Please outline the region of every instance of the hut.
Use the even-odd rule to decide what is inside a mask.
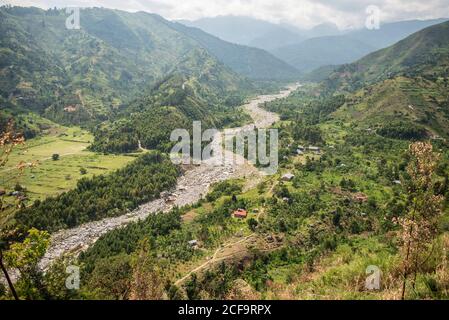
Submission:
[[[284,181],[290,181],[296,176],[292,175],[294,174],[288,173],[284,175],[283,174],[282,179]]]
[[[233,216],[236,218],[244,219],[247,218],[248,213],[247,212],[247,211],[243,209],[239,209],[233,212]]]

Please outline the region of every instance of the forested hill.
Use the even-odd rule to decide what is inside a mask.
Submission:
[[[199,49],[187,55],[184,59],[169,75],[146,91],[129,105],[127,109],[117,115],[114,121],[104,122],[94,131],[95,139],[91,149],[99,152],[116,153],[128,152],[137,150],[139,139],[144,148],[166,151],[170,149],[169,139],[171,131],[177,128],[191,129],[193,120],[201,120],[203,127],[222,127],[232,125],[237,126],[243,124],[244,118],[235,108],[244,102],[242,92],[251,90],[251,85],[236,75],[202,49]]]
[[[179,23],[172,23],[173,28],[194,39],[202,46],[224,63],[232,68],[233,70],[250,78],[264,80],[276,80],[297,79],[299,75],[299,71],[280,59],[261,49],[235,44],[224,41],[197,28],[189,27]]]
[[[2,98],[19,108],[36,112],[58,122],[84,124],[89,121],[97,122],[109,119],[116,111],[125,107],[144,91],[171,74],[175,66],[179,67],[189,54],[205,48],[196,38],[185,32],[181,32],[171,23],[156,15],[142,12],[134,13],[99,8],[83,9],[80,14],[81,30],[70,30],[66,28],[66,20],[69,15],[64,9],[60,10],[52,9],[46,11],[35,8],[9,7],[0,7],[0,94]],[[235,63],[242,56],[242,49],[226,51],[226,59],[219,59],[231,70],[241,72],[246,76],[266,78],[270,73],[276,78],[291,78],[292,70],[283,65],[285,69],[279,69],[280,61],[261,50],[249,50],[248,54],[252,73]],[[216,45],[230,46],[217,39]],[[234,74],[238,79],[234,87],[238,86],[241,78]],[[215,78],[220,78],[221,74],[216,74]],[[184,69],[190,69],[187,64]],[[257,74],[259,69],[264,71]]]
[[[435,80],[441,77],[446,77],[449,73],[449,21],[427,28],[412,35],[392,46],[370,54],[354,63],[343,66],[330,76],[327,82],[328,87],[343,90],[352,90],[390,78],[397,76],[416,77],[424,77],[428,79]]]

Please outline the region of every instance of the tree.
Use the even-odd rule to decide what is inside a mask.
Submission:
[[[60,157],[59,154],[53,154],[52,156],[52,160],[55,161],[59,160]]]
[[[83,175],[87,174],[87,170],[84,168],[80,168],[80,174]]]
[[[14,123],[12,120],[8,120],[5,131],[0,133],[0,168],[5,166],[7,163],[10,155],[14,148],[20,145],[23,145],[25,140],[23,136],[15,132],[14,127]],[[5,268],[3,257],[4,259],[3,252],[7,247],[7,243],[8,242],[4,241],[5,237],[2,231],[0,239],[0,267],[6,279],[11,292],[15,299],[17,300],[19,299],[6,267]],[[0,197],[0,212],[4,211],[5,208],[4,203],[3,194]],[[19,165],[19,170],[23,170],[23,165],[21,162]]]
[[[39,298],[43,296],[46,297],[46,291],[42,282],[42,274],[37,265],[45,253],[50,241],[50,236],[48,232],[38,230],[34,228],[28,231],[28,235],[22,243],[15,243],[11,244],[8,250],[3,255],[6,262],[9,268],[17,268],[20,272],[20,283],[23,295],[28,299]]]
[[[15,300],[19,300],[19,298],[14,287],[13,283],[5,266],[3,260],[3,248],[0,248],[0,267],[6,279],[11,292]]]
[[[188,281],[185,285],[185,289],[187,296],[189,300],[199,300],[200,298],[200,289],[199,287],[197,275],[194,273],[193,273]]]
[[[111,299],[120,300],[124,300],[129,298],[131,275],[132,272],[129,255],[122,253],[117,255],[100,259],[97,261],[93,270],[86,282],[89,291],[94,292],[97,298],[107,300]]]
[[[433,152],[432,144],[425,142],[417,142],[410,145],[409,150],[411,158],[407,170],[409,178],[406,185],[408,194],[409,210],[405,217],[399,219],[399,223],[402,228],[402,232],[401,236],[402,244],[401,252],[403,257],[403,281],[401,299],[405,298],[406,289],[408,277],[412,275],[412,286],[414,289],[417,274],[423,265],[433,252],[432,243],[437,234],[437,226],[438,218],[441,213],[441,208],[443,197],[440,195],[435,195],[434,187],[434,173],[438,163],[439,155]]]
[[[256,219],[252,218],[250,218],[247,222],[250,229],[251,230],[254,232],[256,229],[258,225],[258,223]]]
[[[150,254],[150,244],[148,239],[144,239],[140,245],[132,262],[132,269],[133,267],[132,276],[130,300],[160,300],[164,298],[164,281],[162,277],[162,270],[159,269],[154,262],[154,258]]]

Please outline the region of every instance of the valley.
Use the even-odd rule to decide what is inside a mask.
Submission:
[[[98,7],[79,8],[81,28],[68,28],[66,9],[0,5],[0,300],[280,300],[449,300],[449,21],[438,14],[425,14],[416,8],[405,14],[400,7],[385,20],[372,30],[364,22],[366,10],[332,18],[294,19],[294,9],[287,20],[251,3],[255,15],[226,15],[208,16],[208,11],[198,11],[199,20],[189,21],[169,14],[171,20],[142,8],[129,11],[131,4],[116,3],[127,10]],[[292,5],[279,5],[279,13]],[[321,4],[326,9],[333,13],[333,6]],[[341,26],[343,20],[354,25]]]
[[[40,268],[47,269],[54,260],[67,253],[74,254],[86,249],[91,245],[101,236],[107,232],[126,225],[132,222],[143,220],[151,214],[170,211],[175,207],[182,207],[194,204],[206,195],[211,185],[224,180],[244,178],[252,185],[261,179],[257,170],[250,164],[242,160],[243,164],[234,163],[226,166],[214,165],[214,158],[205,161],[201,166],[190,166],[178,180],[176,187],[172,192],[176,199],[169,202],[165,199],[160,199],[141,205],[138,209],[123,216],[116,217],[88,223],[72,229],[60,231],[52,235],[51,244],[40,264]],[[287,97],[292,92],[297,89],[299,85],[290,85],[288,89],[278,94],[260,96],[241,107],[252,117],[256,128],[266,128],[278,120],[278,116],[260,108],[259,104]],[[246,128],[234,128],[237,135],[239,131],[247,129]]]

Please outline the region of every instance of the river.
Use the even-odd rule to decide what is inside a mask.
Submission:
[[[252,176],[261,176],[258,170],[253,166],[245,161],[236,161],[230,164],[218,166],[211,161],[205,161],[199,166],[190,166],[183,175],[178,178],[176,189],[171,192],[171,202],[162,199],[158,199],[142,205],[134,211],[124,215],[87,223],[71,229],[65,229],[51,235],[51,243],[39,265],[44,271],[59,257],[66,254],[77,254],[95,243],[99,237],[110,231],[134,222],[145,219],[151,214],[170,211],[175,206],[180,207],[196,203],[208,192],[210,185],[224,180],[236,178],[248,178]],[[242,107],[251,117],[254,123],[248,126],[232,129],[237,132],[247,130],[251,127],[264,128],[269,127],[279,120],[279,115],[266,111],[258,106],[263,103],[286,97],[301,85],[296,84],[287,87],[287,89],[277,94],[258,96]]]

